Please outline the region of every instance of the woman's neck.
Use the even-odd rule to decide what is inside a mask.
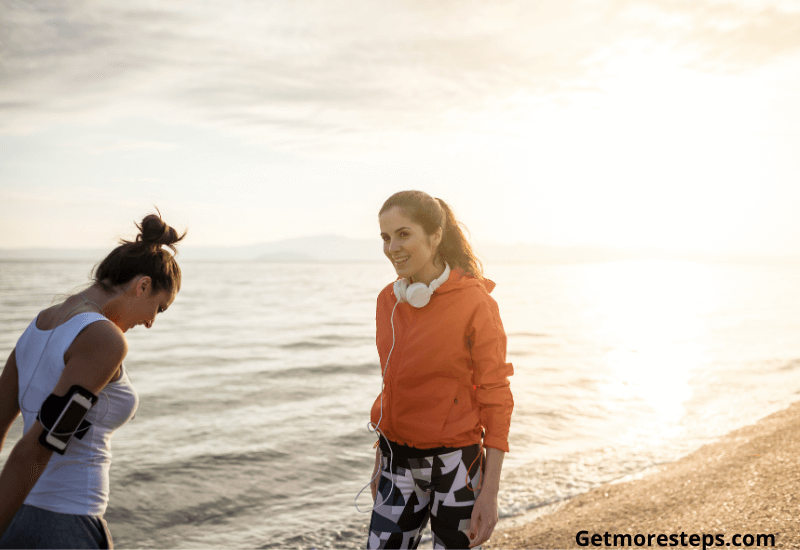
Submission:
[[[431,262],[409,279],[411,283],[422,283],[426,285],[430,285],[432,281],[438,279],[443,273],[445,269],[444,261],[440,267],[435,262]]]

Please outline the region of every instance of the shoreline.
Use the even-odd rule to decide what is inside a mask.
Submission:
[[[774,535],[776,548],[800,548],[800,447],[800,402],[795,402],[787,408],[721,437],[673,463],[662,465],[640,478],[601,485],[583,494],[529,511],[522,515],[501,519],[485,548],[582,548],[613,547],[613,535],[655,535],[641,546],[634,542],[633,547],[704,547],[702,539],[705,533],[707,546],[736,547],[737,542],[743,547],[756,535]],[[599,535],[597,546],[589,540],[586,546],[579,545],[575,535],[581,531]],[[764,538],[760,547],[770,547],[770,538]],[[699,539],[689,540],[695,533]]]

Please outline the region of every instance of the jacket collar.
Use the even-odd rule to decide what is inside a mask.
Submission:
[[[493,281],[486,279],[480,280],[472,276],[467,274],[460,268],[452,268],[448,280],[443,283],[434,293],[444,293],[464,288],[475,286],[483,286],[486,290],[490,294],[496,285]]]

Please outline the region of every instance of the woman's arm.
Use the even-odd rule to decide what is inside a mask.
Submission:
[[[18,394],[18,376],[16,362],[15,349],[10,354],[0,377],[0,451],[2,449],[5,439],[10,428],[19,413]]]
[[[469,534],[470,542],[470,548],[480,545],[489,539],[499,519],[498,512],[497,497],[499,489],[500,476],[505,453],[499,449],[487,448],[486,464],[479,495],[473,507]]]
[[[514,374],[512,364],[506,362],[506,337],[496,302],[488,294],[477,306],[471,322],[471,332],[467,335],[473,366],[473,383],[475,387],[475,397],[480,409],[480,419],[484,432],[484,446],[508,452],[508,436],[514,403],[508,377]]]
[[[4,533],[14,516],[45,468],[53,452],[42,446],[38,440],[43,429],[37,421],[32,427],[15,446],[8,458],[0,476],[0,494],[4,494],[4,499],[0,507],[0,537]]]
[[[486,463],[480,493],[473,507],[470,530],[470,547],[478,546],[490,538],[498,519],[497,498],[504,455],[508,450],[508,435],[514,403],[508,378],[513,374],[513,366],[506,362],[506,337],[496,302],[487,295],[477,308],[472,320],[472,331],[468,338],[473,365],[473,380],[476,390],[475,396],[480,408],[481,424],[485,431],[483,444],[486,449]]]
[[[123,333],[112,323],[99,321],[89,325],[75,339],[65,355],[66,365],[53,391],[55,395],[65,395],[73,385],[79,385],[94,394],[98,394],[117,372],[127,352],[127,346]],[[39,437],[44,430],[38,420],[15,446],[0,474],[0,494],[4,497],[0,503],[0,537],[3,534],[21,505],[42,474],[53,452],[39,444]]]

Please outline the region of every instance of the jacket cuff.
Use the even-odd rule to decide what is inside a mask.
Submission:
[[[510,449],[506,440],[498,437],[494,437],[490,435],[486,435],[483,440],[483,447],[495,448],[502,451],[508,453]]]

